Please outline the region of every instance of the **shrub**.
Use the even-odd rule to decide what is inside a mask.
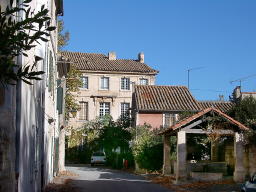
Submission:
[[[152,131],[150,126],[146,125],[134,128],[132,131],[133,137],[133,146],[132,148],[135,161],[137,162],[140,168],[150,171],[160,170],[162,166],[163,160],[163,148],[162,137],[158,135],[153,131]]]

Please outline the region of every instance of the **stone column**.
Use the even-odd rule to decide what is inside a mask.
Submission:
[[[178,135],[177,140],[177,166],[176,181],[182,180],[186,179],[187,175],[186,168],[186,155],[187,157],[186,148],[186,132],[184,131],[179,131],[177,135]]]
[[[170,136],[168,135],[164,135],[163,148],[163,174],[166,175],[171,174],[171,169],[170,154]]]
[[[249,171],[251,177],[252,175],[252,174],[256,173],[256,147],[255,145],[251,145],[249,148]]]
[[[219,146],[218,148],[218,143],[213,141],[211,143],[211,161],[216,162],[218,161],[218,150]]]
[[[235,165],[234,176],[234,181],[237,182],[242,182],[244,181],[246,172],[243,161],[244,151],[243,139],[243,135],[240,133],[235,133],[234,146]]]

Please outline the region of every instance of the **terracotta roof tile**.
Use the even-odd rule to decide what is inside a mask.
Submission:
[[[229,111],[233,106],[234,104],[232,102],[222,101],[198,101],[198,102],[200,105],[202,109],[206,109],[212,107],[213,107],[220,110],[220,111],[225,112]]]
[[[61,56],[63,56],[73,62],[75,67],[79,70],[98,71],[108,71],[121,72],[142,73],[157,74],[158,72],[159,71],[153,69],[144,63],[141,63],[137,60],[119,59],[113,60],[109,60],[107,56],[103,54],[91,53],[71,52],[67,51],[63,51],[62,53],[61,51]]]
[[[136,85],[135,88],[135,94],[134,92],[136,106],[135,106],[137,110],[142,111],[157,111],[161,112],[168,111],[197,111],[201,110],[200,106],[198,103],[191,94],[187,88],[188,87],[182,86],[166,86],[146,85]]]
[[[250,129],[241,123],[232,118],[226,114],[215,108],[211,107],[203,110],[195,114],[180,121],[169,128],[159,133],[160,134],[164,134],[175,130],[183,127],[187,125],[191,122],[200,117],[206,114],[207,113],[212,111],[219,115],[223,117],[231,123],[237,126],[242,130],[248,130]]]

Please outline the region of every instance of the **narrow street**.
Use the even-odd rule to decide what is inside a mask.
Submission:
[[[169,192],[171,191],[159,185],[151,183],[151,182],[146,180],[144,177],[120,171],[104,168],[100,166],[96,167],[85,166],[83,167],[75,167],[67,167],[67,170],[79,175],[79,176],[72,178],[72,184],[82,192],[84,191],[87,192],[116,192],[114,191],[123,192]]]

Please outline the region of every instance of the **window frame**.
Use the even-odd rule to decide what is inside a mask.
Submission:
[[[131,88],[130,83],[130,78],[128,77],[122,77],[120,83],[120,89],[123,91],[130,91],[130,86]]]
[[[166,128],[173,126],[177,121],[177,117],[175,113],[164,113],[163,127]],[[168,124],[167,122],[168,119]]]
[[[82,85],[80,88],[81,89],[88,89],[89,87],[89,80],[88,76],[83,76],[81,77]],[[87,79],[87,84],[86,85],[88,86],[84,87],[84,84],[85,86],[83,79]]]
[[[139,80],[139,84],[142,85],[149,85],[149,79],[147,78],[140,78]],[[144,80],[146,83],[147,84],[142,83]]]
[[[130,103],[128,102],[121,102],[120,109],[120,118],[123,119],[126,117],[126,113],[129,111],[130,107]],[[128,105],[128,109],[127,107],[126,111],[124,111],[125,109],[125,107],[123,106]],[[128,118],[130,116],[128,113]]]
[[[79,101],[80,110],[78,112],[78,120],[81,121],[88,121],[88,117],[89,113],[88,112],[89,106],[88,102],[84,101]],[[84,108],[80,106],[83,104],[86,104]],[[84,109],[83,114],[84,115],[81,115],[82,109]]]
[[[99,105],[99,117],[102,117],[108,114],[110,114],[110,102],[100,102]],[[106,112],[106,109],[108,109],[108,112]],[[108,104],[108,108],[106,107]],[[101,111],[102,109],[102,113]],[[101,106],[102,105],[104,106]]]
[[[108,77],[103,76],[101,77],[100,78],[100,88],[99,86],[100,90],[109,90],[110,84],[110,78]],[[105,80],[109,81],[107,83],[107,87],[105,87],[105,83],[104,80]]]

